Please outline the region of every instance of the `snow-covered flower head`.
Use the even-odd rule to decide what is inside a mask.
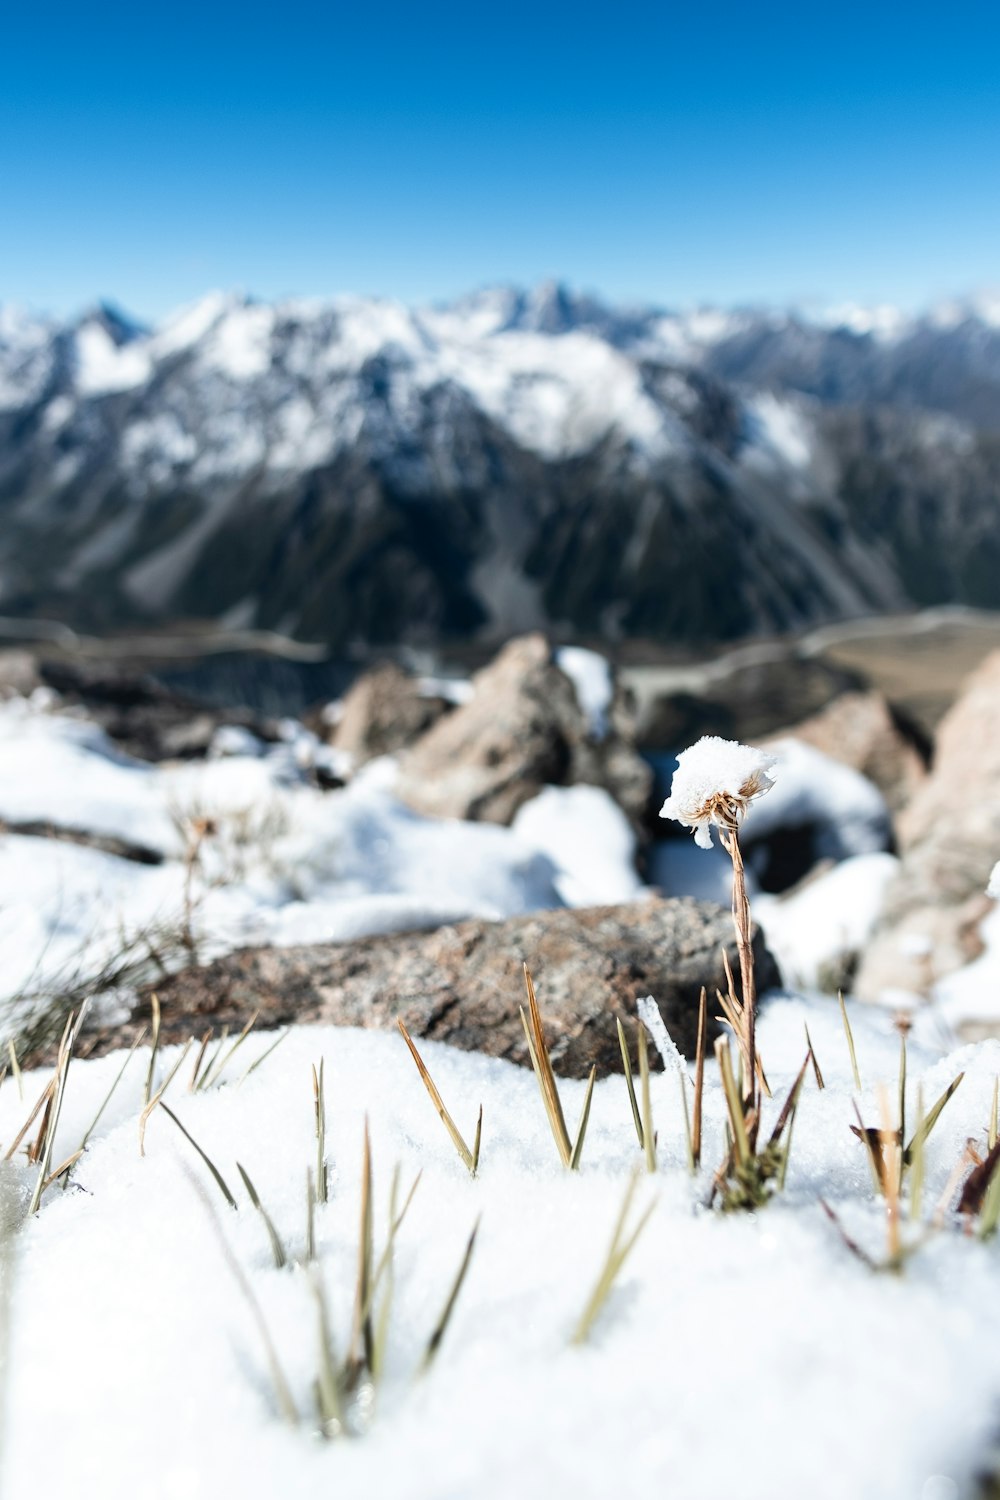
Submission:
[[[986,894],[996,900],[1000,900],[1000,860],[994,866],[989,879],[986,889]]]
[[[736,831],[751,801],[769,791],[774,783],[769,773],[776,763],[775,757],[755,748],[713,736],[703,738],[678,756],[678,765],[672,780],[670,795],[661,807],[660,816],[675,819],[693,830],[696,843],[706,850],[712,846],[711,824],[732,833]]]

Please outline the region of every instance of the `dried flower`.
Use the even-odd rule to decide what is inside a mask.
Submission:
[[[1000,860],[994,866],[989,879],[986,889],[986,894],[996,900],[1000,900]]]
[[[670,795],[662,806],[660,816],[674,819],[694,830],[695,842],[705,850],[712,846],[710,829],[713,824],[729,834],[736,833],[751,801],[767,792],[774,784],[769,773],[776,763],[775,757],[755,748],[712,736],[703,738],[678,756],[678,765],[672,780]]]

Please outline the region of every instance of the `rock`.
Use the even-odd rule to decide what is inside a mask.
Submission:
[[[898,814],[926,779],[930,748],[920,731],[895,711],[879,691],[845,691],[817,713],[780,732],[780,737],[792,737],[810,744],[832,758],[850,766],[870,779],[881,791],[891,812]]]
[[[541,912],[496,923],[475,920],[425,933],[371,937],[345,944],[241,950],[201,968],[191,968],[156,985],[163,1016],[162,1040],[173,1041],[227,1025],[233,1034],[259,1009],[261,1027],[296,1022],[339,1024],[391,1029],[400,1016],[414,1035],[528,1064],[519,1010],[524,1001],[522,961],[532,969],[554,1066],[564,1076],[583,1077],[596,1062],[600,1073],[622,1070],[614,1016],[634,1017],[637,998],[653,993],[676,1044],[690,1057],[695,1046],[699,990],[724,985],[722,947],[737,965],[731,916],[719,907],[690,900],[650,900],[621,906]],[[83,1055],[129,1044],[150,1014],[148,995],[127,1024],[99,1032],[80,1044]],[[779,982],[775,965],[759,933],[754,941],[760,991]]]
[[[407,748],[450,710],[452,705],[442,697],[423,693],[417,680],[395,664],[387,662],[361,675],[342,700],[340,714],[328,737],[333,747],[350,755],[356,767],[378,756],[397,753]]]
[[[0,700],[14,696],[27,697],[43,684],[35,657],[30,651],[18,648],[0,649]]]
[[[556,665],[549,644],[541,634],[533,634],[512,640],[489,665],[472,677],[472,698],[436,723],[403,758],[397,792],[405,802],[424,814],[509,824],[520,807],[547,785],[592,784],[607,789],[637,827],[646,820],[652,789],[652,771],[635,751],[627,703],[620,693],[612,703],[607,734],[595,735],[570,680]]]
[[[984,892],[993,865],[1000,856],[1000,652],[993,652],[979,667],[939,726],[932,771],[899,818],[898,833],[902,860],[899,874],[889,887],[882,919],[858,974],[858,992],[866,998],[876,998],[887,989],[901,988],[923,993],[937,979],[972,959],[982,948],[977,925],[990,906]]]
[[[234,725],[248,729],[261,740],[273,742],[279,738],[278,726],[248,710],[237,708],[219,709],[173,690],[147,674],[125,665],[105,662],[71,662],[58,658],[43,659],[39,668],[45,685],[57,691],[66,703],[82,706],[96,723],[129,754],[151,762],[205,757],[219,727]]]
[[[640,703],[638,742],[648,750],[681,749],[706,734],[751,743],[785,732],[784,727],[818,713],[838,695],[863,689],[861,676],[816,657],[799,656],[793,644],[776,644],[755,652],[753,647],[740,648],[717,659],[679,666],[633,668],[627,675],[635,681]]]

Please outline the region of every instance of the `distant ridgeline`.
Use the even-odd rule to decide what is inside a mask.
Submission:
[[[922,318],[850,309],[821,321],[777,313],[617,311],[549,285],[530,294],[501,288],[434,310],[359,298],[272,306],[214,294],[149,332],[104,307],[68,325],[0,309],[0,614],[51,617],[91,631],[192,617],[280,631],[342,650],[385,643],[497,638],[538,625],[595,637],[708,642],[867,612],[947,602],[1000,607],[1000,303],[955,304]]]

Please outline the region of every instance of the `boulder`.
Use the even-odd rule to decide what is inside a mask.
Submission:
[[[635,687],[639,698],[638,743],[651,750],[682,749],[704,735],[712,735],[757,744],[763,737],[785,732],[783,727],[815,715],[840,694],[859,691],[866,685],[859,675],[817,657],[799,655],[794,644],[770,643],[760,646],[739,647],[717,658],[681,665],[632,667],[626,674]]]
[[[218,708],[166,686],[151,675],[137,670],[127,662],[69,660],[53,657],[42,660],[39,669],[46,686],[58,692],[64,703],[81,707],[127,754],[151,762],[205,757],[219,728],[233,726],[247,729],[260,740],[274,742],[281,737],[276,723],[243,708]]]
[[[699,993],[724,985],[723,947],[737,965],[730,913],[705,902],[653,899],[621,906],[540,912],[495,923],[473,920],[432,932],[370,937],[345,944],[239,950],[206,966],[188,969],[155,985],[162,1009],[162,1040],[174,1041],[227,1025],[233,1034],[258,1010],[262,1028],[295,1022],[327,1023],[391,1029],[401,1017],[413,1034],[528,1065],[528,1056],[518,1010],[525,1000],[522,962],[532,969],[554,1067],[565,1076],[584,1077],[595,1062],[601,1074],[622,1069],[614,1017],[636,1015],[636,999],[650,993],[658,1000],[666,1024],[681,1050],[691,1057],[695,1047]],[[148,994],[127,1024],[97,1032],[80,1043],[82,1055],[129,1044],[151,1013]],[[779,982],[775,965],[759,934],[754,938],[760,991]]]
[[[1000,652],[993,652],[977,669],[939,727],[932,770],[898,820],[901,865],[897,878],[890,884],[880,925],[865,956],[858,977],[858,992],[869,999],[896,988],[925,993],[934,981],[974,958],[981,949],[977,923],[990,907],[984,892],[991,870],[1000,855]]]
[[[634,749],[633,729],[625,696],[616,691],[602,729],[598,733],[577,697],[573,681],[558,667],[547,640],[539,633],[513,639],[490,664],[472,677],[472,696],[423,735],[403,758],[397,790],[402,799],[420,813],[509,824],[520,807],[547,785],[591,784],[606,788],[638,828],[646,821],[652,790],[652,771]]]
[[[381,755],[395,754],[409,747],[451,709],[452,705],[443,697],[423,693],[418,680],[393,663],[387,662],[361,674],[341,701],[339,715],[328,735],[329,742],[336,750],[347,752],[356,768]]]
[[[0,700],[16,696],[27,697],[42,685],[42,679],[34,653],[21,648],[2,648],[0,652]]]
[[[805,742],[866,776],[882,793],[891,812],[898,815],[926,779],[930,750],[921,733],[896,712],[879,692],[858,690],[841,693],[818,712],[781,732],[781,737],[791,737]]]

